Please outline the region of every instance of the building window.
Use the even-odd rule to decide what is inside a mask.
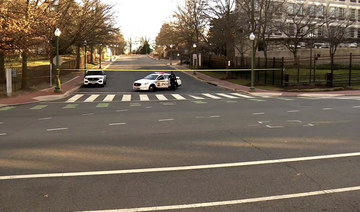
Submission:
[[[337,8],[333,7],[330,7],[330,12],[329,10],[330,14],[330,18],[336,18],[336,14]]]
[[[357,17],[359,23],[360,21],[360,10],[359,9],[357,10],[358,14],[358,19]]]
[[[360,38],[360,28],[358,29],[357,30],[357,37]]]
[[[350,0],[350,2],[356,3],[356,0]]]
[[[344,19],[345,15],[345,8],[338,8],[339,14],[338,15],[339,19]]]
[[[355,29],[353,28],[349,28],[349,36],[350,38],[354,38],[355,36]]]
[[[311,5],[309,9],[309,15],[311,16],[315,16],[316,15],[315,10],[315,5]]]
[[[317,16],[320,16],[318,17],[324,16],[324,6],[318,6],[317,9]]]
[[[317,30],[317,36],[320,37],[323,35],[323,28],[321,27],[320,26]]]
[[[356,10],[355,9],[351,9],[350,14],[350,19],[354,21],[355,20]]]

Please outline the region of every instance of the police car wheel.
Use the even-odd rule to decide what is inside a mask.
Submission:
[[[149,91],[154,92],[156,89],[155,85],[150,85],[149,87]]]

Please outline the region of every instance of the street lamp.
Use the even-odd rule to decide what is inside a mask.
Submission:
[[[316,36],[312,33],[309,34],[310,42],[310,68],[309,81],[311,84],[311,80],[312,64],[312,55],[313,41],[313,37]],[[316,79],[315,78],[315,72],[314,75],[314,83]]]
[[[198,59],[197,50],[197,46],[195,42],[193,45],[194,51],[196,55],[195,63],[197,63],[192,65],[195,65],[196,68],[198,68]],[[193,74],[196,75],[196,71],[194,70]],[[193,59],[193,64],[194,62],[194,57]]]
[[[169,49],[170,53],[169,58],[170,65],[172,65],[172,49],[173,45],[171,43],[170,45],[170,51]]]
[[[84,60],[84,74],[86,74],[87,68],[87,42],[85,39],[84,44],[85,49]]]
[[[54,34],[56,38],[56,69],[57,75],[56,84],[54,92],[56,93],[60,93],[61,91],[61,87],[59,86],[61,86],[59,74],[60,74],[59,63],[60,63],[59,58],[59,37],[61,34],[61,32],[57,27],[54,33]]]
[[[251,85],[250,90],[253,91],[255,90],[254,83],[254,48],[255,44],[254,46],[255,42],[254,44],[255,36],[253,32],[252,32],[249,37],[249,38],[252,42],[251,60]]]
[[[100,60],[102,60],[101,56],[102,58],[102,44],[100,44],[100,51],[99,56],[100,54],[99,61],[99,67],[101,70],[102,66],[101,68],[102,63],[101,65],[102,61]]]

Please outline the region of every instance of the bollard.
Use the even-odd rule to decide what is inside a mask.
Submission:
[[[6,69],[6,80],[7,92],[7,96],[11,97],[12,95],[12,73],[11,69]]]

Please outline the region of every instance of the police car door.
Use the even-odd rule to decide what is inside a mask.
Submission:
[[[160,75],[157,79],[157,87],[160,88],[168,88],[168,82],[165,78],[164,75]]]

